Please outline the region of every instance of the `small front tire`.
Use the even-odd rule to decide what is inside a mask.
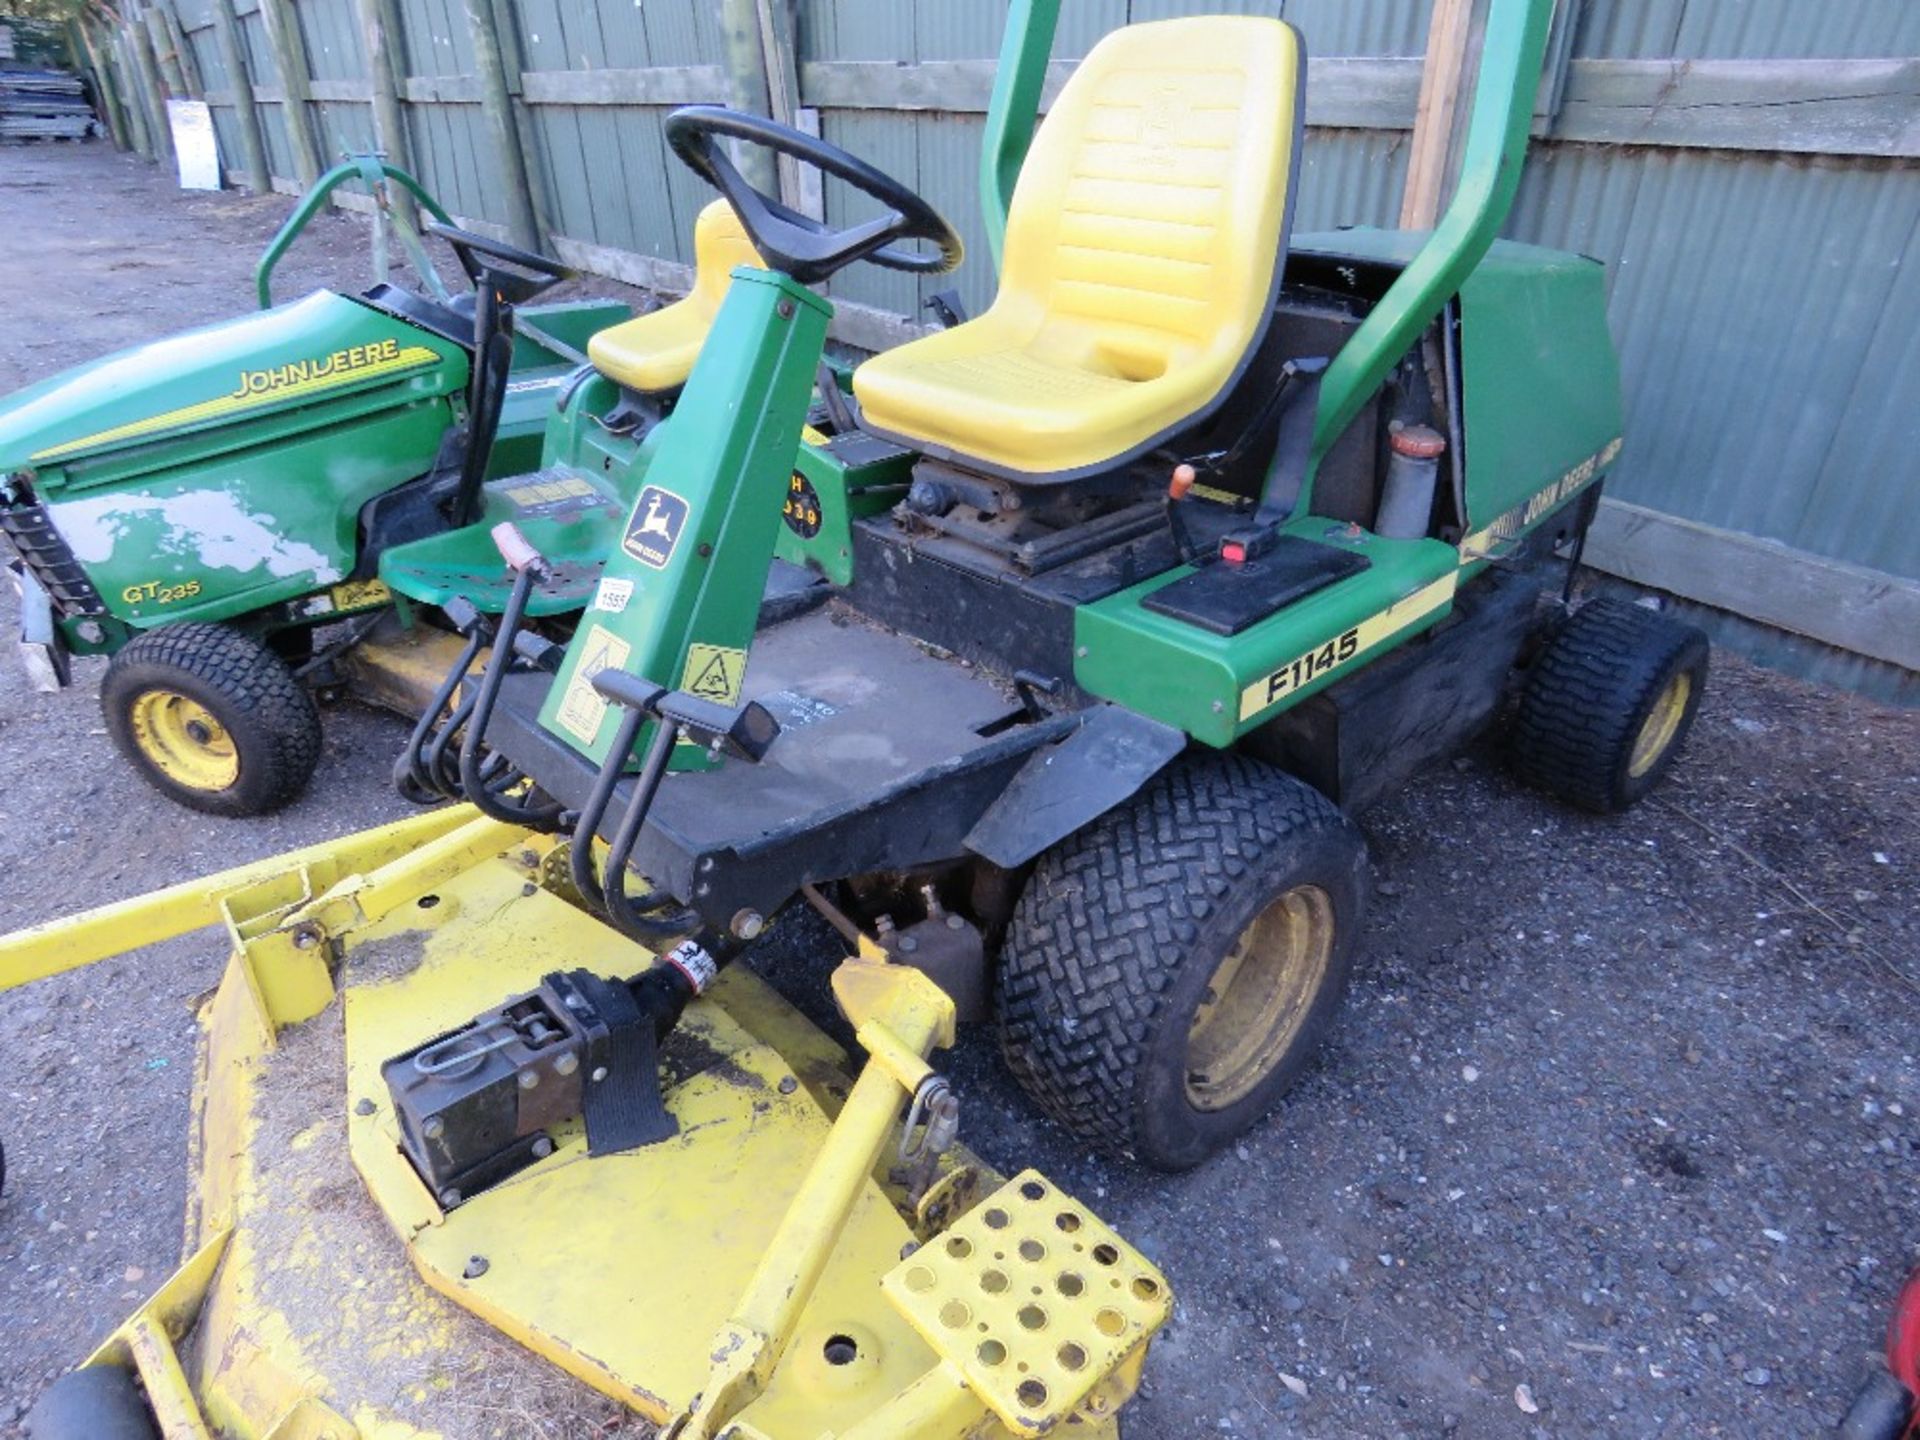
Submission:
[[[998,977],[1001,1038],[1007,1065],[1038,1104],[1077,1137],[1108,1152],[1169,1171],[1189,1169],[1226,1145],[1266,1114],[1317,1050],[1343,994],[1362,917],[1367,860],[1360,833],[1336,807],[1298,780],[1244,756],[1216,755],[1176,763],[1132,799],[1043,855],[1016,907]]]
[[[261,815],[282,808],[302,791],[315,771],[321,751],[320,718],[311,696],[280,657],[256,638],[223,625],[182,623],[141,634],[115,656],[102,683],[101,700],[108,730],[118,748],[154,787],[192,809],[229,817]]]

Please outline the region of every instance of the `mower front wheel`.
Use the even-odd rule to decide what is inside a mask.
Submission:
[[[101,699],[109,732],[118,748],[154,787],[191,809],[231,817],[261,815],[281,808],[299,794],[314,773],[321,751],[320,720],[312,697],[281,657],[255,637],[223,625],[182,623],[141,634],[114,657],[102,684]]]
[[[1364,842],[1348,818],[1311,788],[1271,767],[1235,754],[1177,762],[1131,800],[1042,856],[1016,908],[999,971],[1000,1028],[1006,1062],[1027,1091],[1058,1122],[1089,1145],[1166,1170],[1189,1169],[1233,1140],[1268,1111],[1316,1051],[1344,992],[1362,915],[1367,863]]]
[[[115,1366],[88,1366],[61,1376],[44,1391],[26,1418],[26,1433],[30,1440],[159,1440],[159,1432],[129,1370]]]
[[[1519,702],[1511,739],[1516,768],[1523,779],[1577,807],[1603,815],[1625,811],[1653,789],[1672,766],[1692,726],[1706,686],[1709,646],[1704,632],[1630,603],[1603,597],[1583,605],[1552,637],[1532,666]]]

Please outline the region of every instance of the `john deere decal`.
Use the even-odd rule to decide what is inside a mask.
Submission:
[[[63,443],[34,454],[33,461],[42,462],[101,445],[210,421],[290,398],[318,395],[372,378],[402,374],[437,363],[439,357],[433,350],[421,345],[401,346],[397,340],[390,339],[373,344],[351,347],[316,359],[292,362],[272,368],[242,371],[231,393]]]

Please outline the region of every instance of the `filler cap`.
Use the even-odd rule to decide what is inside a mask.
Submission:
[[[1410,458],[1431,459],[1440,456],[1446,449],[1446,441],[1440,433],[1426,425],[1409,425],[1395,420],[1389,426],[1389,445],[1396,454]]]

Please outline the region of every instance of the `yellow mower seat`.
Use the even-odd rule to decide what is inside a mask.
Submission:
[[[765,268],[730,205],[722,199],[706,206],[697,217],[694,235],[695,277],[691,293],[677,301],[596,334],[588,343],[588,355],[598,371],[620,384],[643,393],[678,389],[684,384],[703,345],[729,285],[733,269],[742,264]]]
[[[1282,21],[1254,17],[1201,17],[1131,25],[1108,34],[1081,62],[1036,133],[1010,201],[998,297],[979,318],[881,354],[858,368],[853,385],[867,425],[918,448],[1032,481],[1069,479],[1130,457],[1209,413],[1225,396],[1263,333],[1284,255],[1304,86],[1302,46],[1295,31]]]

